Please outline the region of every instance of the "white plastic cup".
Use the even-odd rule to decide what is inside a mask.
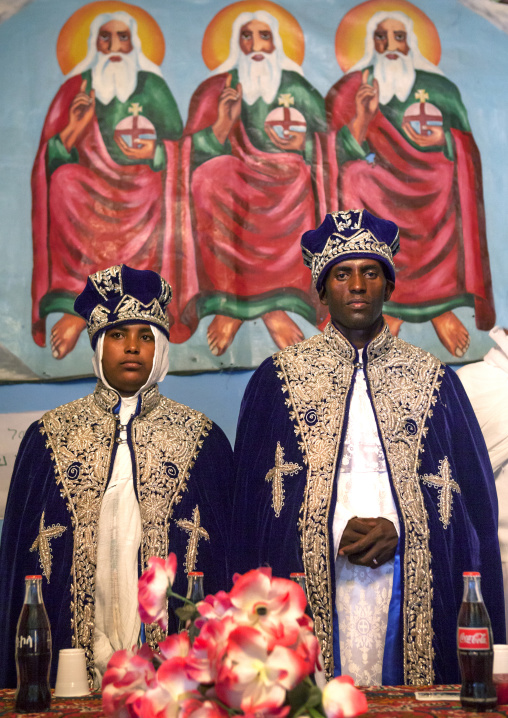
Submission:
[[[85,649],[73,648],[70,649],[61,649],[59,652],[59,658],[56,683],[54,695],[60,697],[76,697],[90,695],[86,665]]]
[[[499,705],[506,705],[508,702],[508,645],[502,644],[494,644],[494,650],[493,673],[493,681],[496,687]]]

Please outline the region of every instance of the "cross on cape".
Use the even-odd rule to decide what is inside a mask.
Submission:
[[[186,519],[180,519],[176,521],[177,525],[189,533],[189,537],[187,545],[186,558],[186,562],[185,563],[187,572],[195,571],[199,540],[202,538],[209,541],[209,533],[200,525],[200,514],[198,506],[197,504],[192,513],[192,520]]]
[[[424,89],[420,89],[415,92],[415,99],[419,100],[421,103],[425,103],[429,99],[429,95]]]
[[[422,477],[423,482],[434,487],[438,488],[438,506],[441,520],[445,529],[449,525],[451,517],[453,498],[453,491],[461,493],[460,487],[452,477],[451,472],[451,467],[448,459],[446,456],[439,463],[439,470],[437,475],[427,474]]]
[[[45,511],[43,511],[41,517],[38,536],[32,545],[30,551],[39,551],[39,558],[44,575],[49,584],[52,567],[52,556],[50,540],[59,536],[64,533],[67,527],[59,525],[55,525],[48,527],[45,526]]]
[[[265,481],[272,481],[272,505],[274,509],[276,517],[279,517],[284,501],[284,489],[283,480],[285,475],[293,475],[303,467],[296,463],[286,463],[284,460],[284,450],[279,441],[277,442],[275,456],[275,465],[265,476]]]

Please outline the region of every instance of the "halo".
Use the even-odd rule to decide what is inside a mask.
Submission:
[[[58,62],[63,74],[67,75],[74,67],[86,57],[90,29],[90,25],[94,18],[101,13],[123,11],[129,13],[137,22],[139,36],[143,52],[151,61],[158,65],[162,63],[165,52],[165,41],[160,27],[151,15],[140,7],[117,0],[99,0],[80,7],[66,22],[61,29],[57,42],[56,51]]]
[[[230,39],[233,22],[241,12],[254,12],[260,10],[265,10],[275,17],[279,23],[279,30],[285,54],[292,60],[301,65],[304,59],[305,47],[304,35],[301,27],[292,14],[279,5],[269,0],[240,0],[229,5],[219,11],[209,23],[204,33],[202,45],[202,57],[207,67],[212,71],[228,58],[230,50]]]
[[[407,0],[368,0],[351,9],[342,19],[336,31],[335,44],[335,51],[338,64],[345,73],[364,56],[366,25],[373,14],[379,11],[402,11],[413,20],[415,33],[417,37],[419,49],[423,56],[437,66],[441,57],[441,46],[438,32],[434,24],[424,12]]]

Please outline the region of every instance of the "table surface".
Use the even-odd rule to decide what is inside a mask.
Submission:
[[[456,701],[417,701],[414,696],[415,690],[430,690],[434,693],[450,690],[457,690],[458,686],[444,686],[416,688],[412,686],[363,688],[368,700],[369,712],[379,718],[441,718],[448,716],[455,718],[462,716],[470,716],[475,714],[461,709],[460,702]],[[69,718],[73,717],[88,718],[98,718],[102,716],[101,697],[100,693],[95,693],[85,698],[53,698],[50,710],[44,714],[38,714],[50,718]],[[0,693],[0,716],[14,716],[14,689],[2,689]],[[508,717],[508,705],[488,713],[489,717],[502,716]]]

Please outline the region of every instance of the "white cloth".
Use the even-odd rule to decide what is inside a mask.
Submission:
[[[400,527],[390,485],[384,456],[371,403],[369,398],[363,369],[359,368],[356,375],[351,401],[344,449],[338,474],[337,502],[334,514],[333,529],[336,581],[336,605],[338,614],[341,663],[341,673],[351,675],[357,685],[380,685],[382,677],[382,664],[393,578],[393,559],[376,569],[354,565],[346,558],[337,555],[342,534],[347,523],[353,517],[373,518],[384,517],[393,522],[400,535]]]
[[[141,538],[141,520],[139,506],[134,489],[132,459],[127,441],[127,430],[122,428],[119,437],[122,443],[118,444],[110,480],[102,502],[98,530],[97,564],[95,586],[95,617],[94,640],[95,679],[97,689],[110,659],[116,650],[130,648],[138,643],[141,624],[137,608],[138,554]],[[139,394],[150,386],[165,378],[169,367],[168,351],[170,343],[161,331],[151,326],[155,339],[155,350],[152,370],[146,383],[134,396],[121,398],[119,414],[121,427],[125,427],[136,410]],[[102,370],[102,357],[104,333],[98,339],[93,360],[94,371],[108,388],[112,388],[107,381]]]
[[[502,327],[496,327],[488,334],[497,344],[485,356],[483,361],[465,365],[457,371],[476,415],[486,443],[495,478],[499,509],[498,535],[500,544],[505,596],[505,614],[508,625],[508,337]]]

